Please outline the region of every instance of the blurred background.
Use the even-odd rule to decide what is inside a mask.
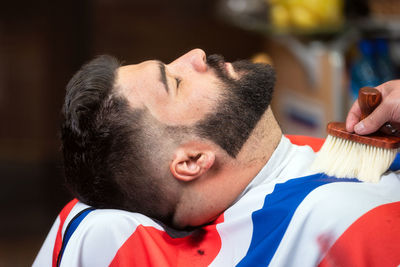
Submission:
[[[99,54],[113,54],[128,64],[156,58],[168,62],[195,47],[203,48],[207,54],[216,53],[223,54],[228,61],[247,58],[273,64],[277,71],[277,82],[273,107],[285,133],[324,137],[326,122],[333,120],[344,120],[347,111],[361,86],[374,86],[399,76],[400,56],[400,3],[396,0],[219,0],[100,0],[20,1],[2,1],[0,9],[0,205],[1,212],[0,229],[0,266],[30,266],[59,211],[71,197],[64,188],[59,138],[59,121],[66,83],[84,62]]]

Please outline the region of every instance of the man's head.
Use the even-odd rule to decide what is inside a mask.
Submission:
[[[223,61],[222,57],[214,56],[206,57],[202,50],[195,49],[167,65],[159,61],[147,61],[136,65],[120,66],[115,59],[107,56],[100,57],[88,63],[74,76],[68,85],[64,109],[65,120],[62,127],[63,148],[67,183],[77,197],[88,204],[99,207],[120,208],[142,213],[178,227],[205,223],[224,210],[229,204],[207,203],[193,205],[189,202],[205,202],[202,192],[219,181],[222,174],[235,160],[270,103],[274,82],[274,74],[271,67],[242,61],[231,64]],[[191,220],[182,218],[197,210],[216,210],[208,218]]]

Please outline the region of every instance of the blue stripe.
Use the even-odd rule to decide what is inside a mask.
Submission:
[[[335,177],[330,177],[323,174],[317,174],[309,176],[290,180],[284,183],[276,185],[273,192],[265,197],[264,205],[261,210],[256,211],[252,214],[253,226],[253,232],[251,244],[246,255],[237,266],[268,266],[280,243],[286,231],[296,209],[308,194],[319,186],[334,182],[358,182],[358,179],[339,179]]]
[[[95,209],[93,208],[88,208],[84,210],[83,210],[75,217],[72,220],[67,227],[66,231],[64,234],[61,250],[59,256],[58,255],[57,266],[59,266],[60,265],[62,257],[68,242],[72,235],[75,231],[84,218],[92,211]]]
[[[72,222],[71,222],[70,226],[68,230],[65,234],[64,237],[64,241],[65,245],[66,245],[74,232],[77,228],[78,226],[81,222],[93,209],[88,209],[83,212]]]
[[[392,171],[396,171],[400,170],[400,153],[397,153],[395,158],[390,167],[388,168]]]

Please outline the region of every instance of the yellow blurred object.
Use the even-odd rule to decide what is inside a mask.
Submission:
[[[318,25],[318,18],[312,15],[312,14],[307,8],[300,6],[294,6],[290,7],[290,13],[291,17],[292,25],[299,28],[306,29],[312,28]]]
[[[279,29],[287,30],[291,28],[298,29],[310,30],[314,28],[335,27],[342,25],[343,21],[343,0],[264,0],[267,1],[270,7],[270,12],[271,24]]]
[[[279,28],[286,28],[290,26],[290,19],[288,11],[284,6],[280,5],[275,5],[271,7],[271,11],[272,22],[274,25],[275,26]]]
[[[268,54],[261,52],[263,53],[258,53],[253,56],[251,60],[254,63],[261,63],[273,65],[273,63],[271,58]]]

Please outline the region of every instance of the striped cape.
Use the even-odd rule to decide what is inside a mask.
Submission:
[[[232,206],[222,214],[212,223],[189,233],[170,233],[158,223],[141,214],[111,209],[94,210],[75,199],[66,205],[57,218],[33,265],[38,266],[118,266],[303,266],[400,266],[400,176],[393,171],[384,175],[380,183],[374,184],[362,183],[354,179],[340,179],[322,174],[309,174],[307,168],[315,155],[309,146],[293,145],[284,137],[268,163]]]

